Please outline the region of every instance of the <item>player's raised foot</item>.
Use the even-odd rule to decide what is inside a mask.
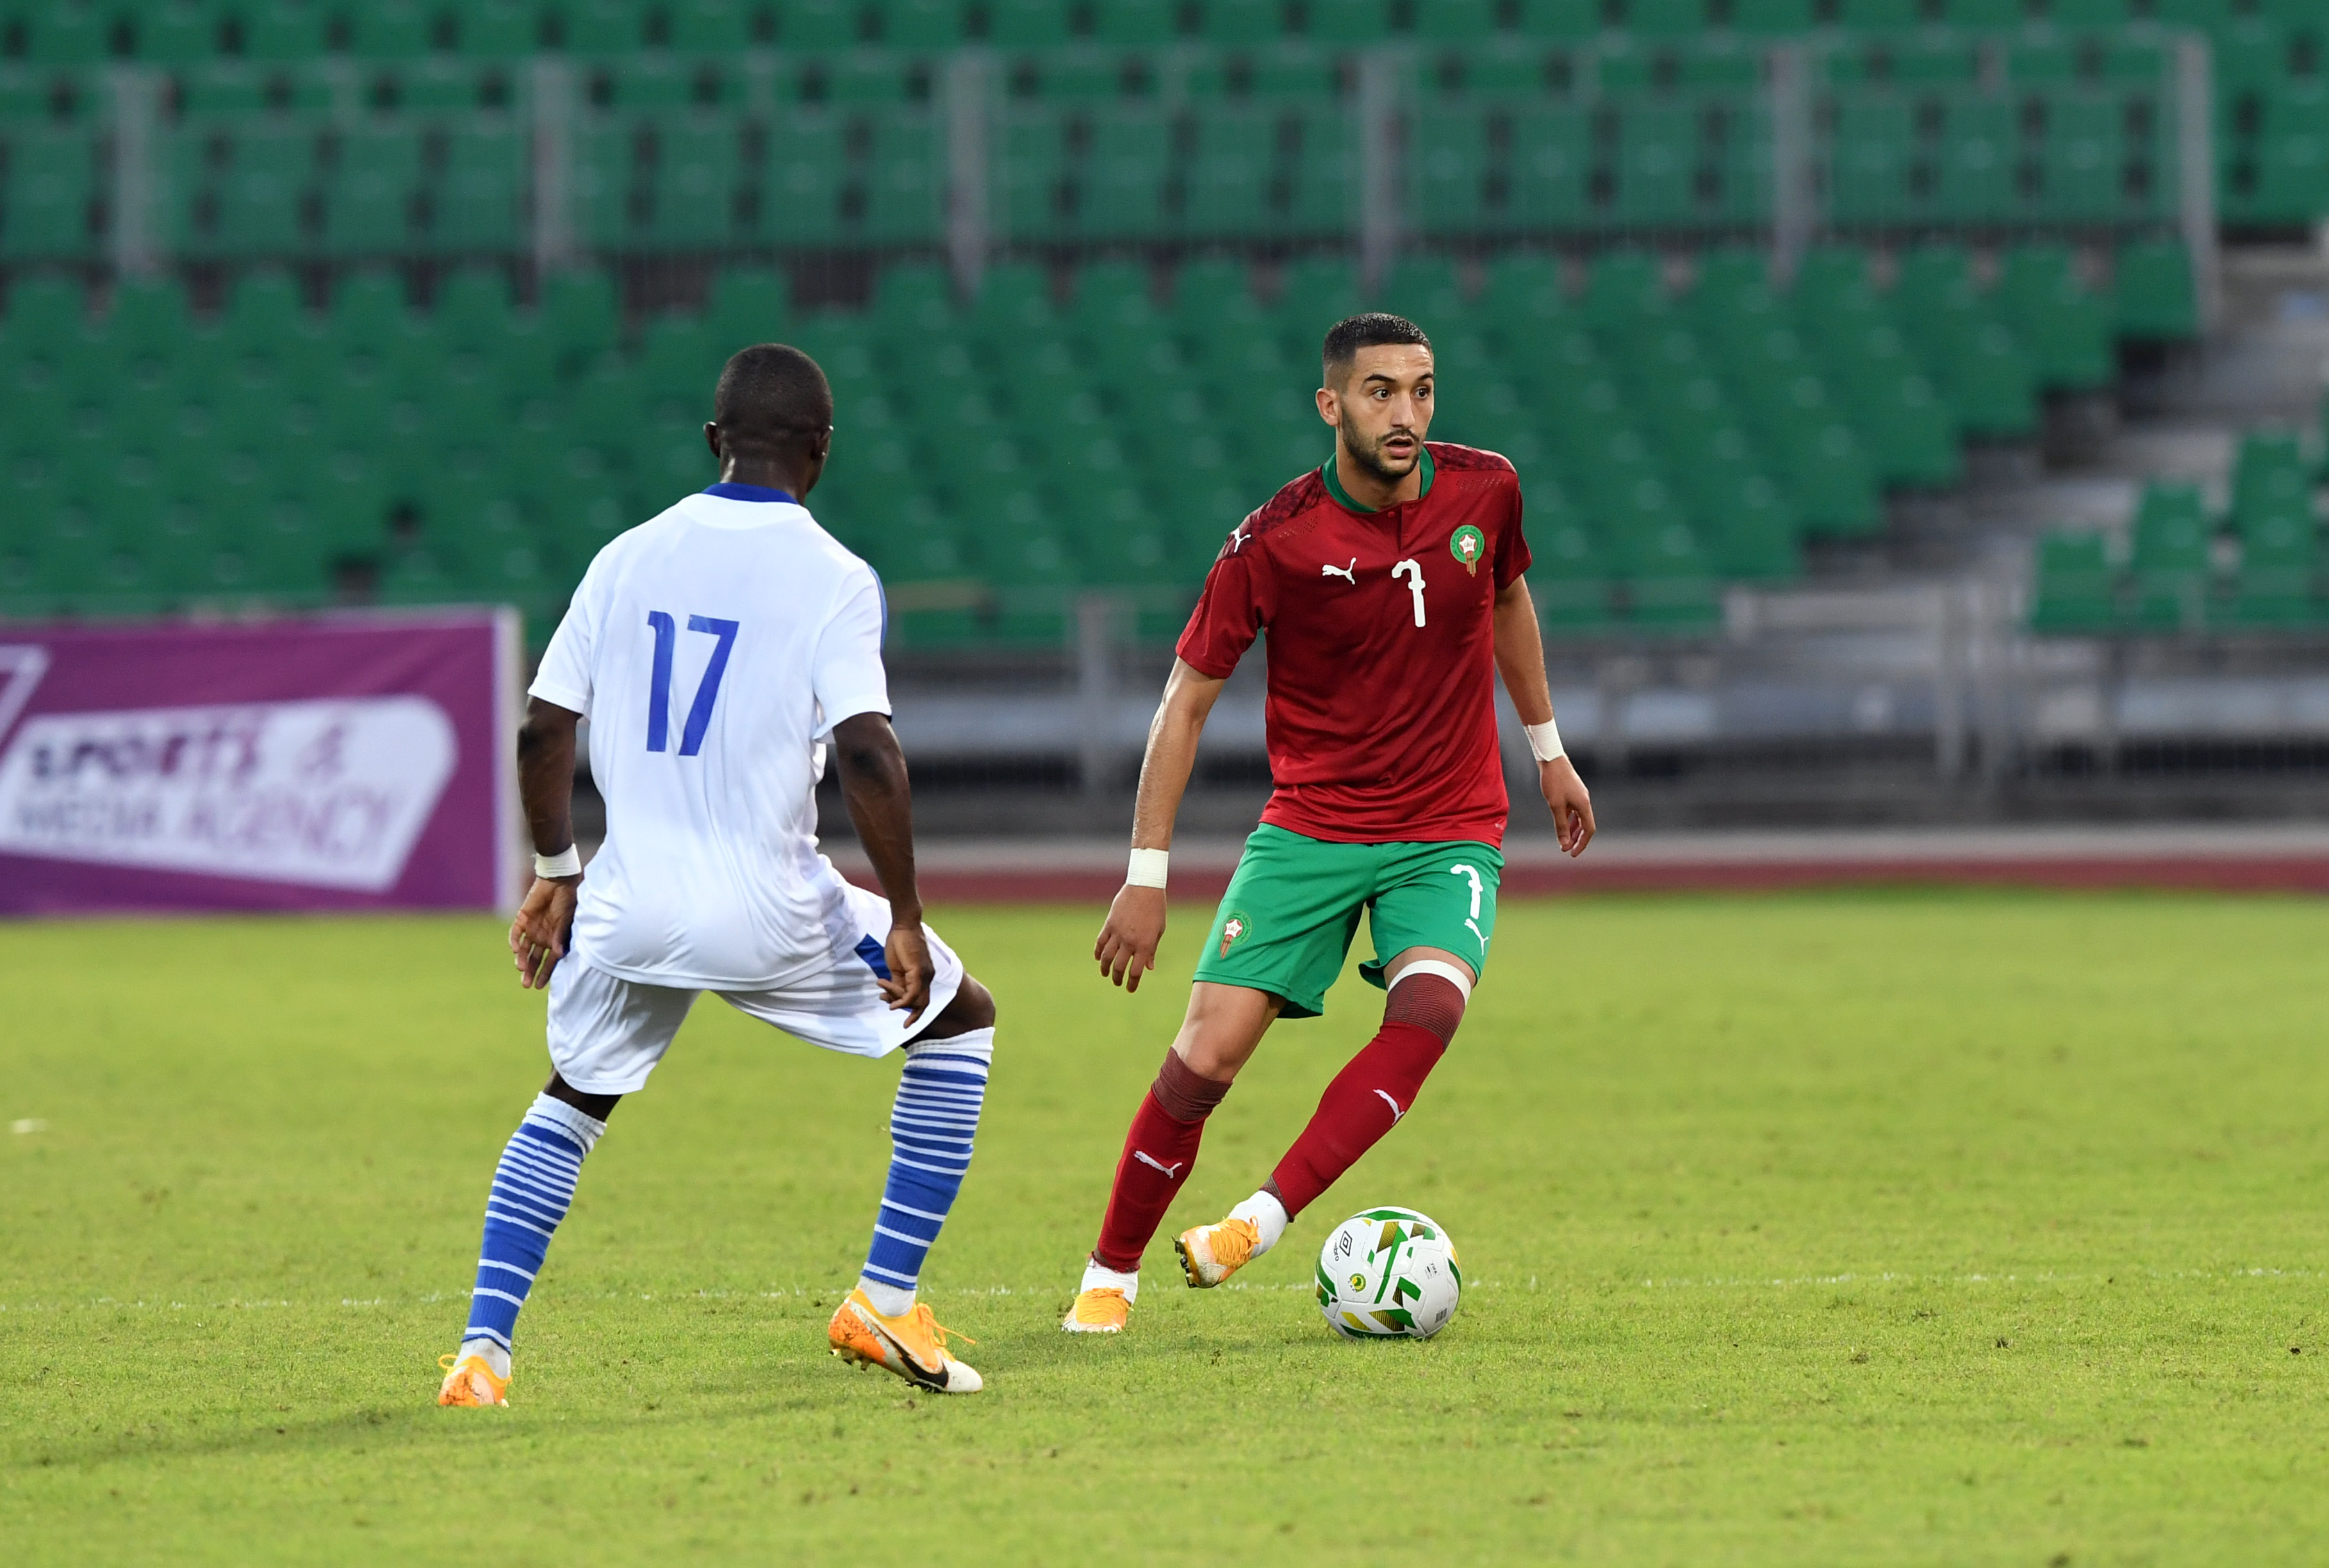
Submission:
[[[1214,1224],[1192,1228],[1176,1238],[1174,1245],[1190,1287],[1208,1289],[1221,1284],[1258,1253],[1259,1231],[1253,1222],[1233,1215]]]
[[[908,1314],[894,1318],[882,1315],[861,1289],[853,1289],[836,1311],[828,1327],[832,1353],[859,1365],[878,1365],[919,1386],[947,1393],[972,1393],[983,1388],[983,1380],[976,1371],[947,1352],[950,1332],[937,1323],[928,1304],[918,1302]]]
[[[511,1379],[495,1374],[484,1357],[477,1355],[458,1356],[449,1353],[439,1358],[439,1366],[447,1369],[437,1402],[439,1406],[485,1407],[507,1405],[506,1392]]]
[[[1061,1328],[1070,1333],[1118,1333],[1127,1327],[1131,1304],[1124,1289],[1113,1286],[1081,1289],[1062,1322]]]

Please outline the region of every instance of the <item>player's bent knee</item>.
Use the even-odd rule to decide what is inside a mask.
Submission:
[[[1443,1044],[1450,1044],[1463,1017],[1467,1001],[1466,991],[1444,974],[1418,967],[1408,969],[1393,980],[1386,1002],[1384,1022],[1417,1025],[1437,1036]]]
[[[973,977],[966,973],[953,999],[924,1034],[925,1038],[938,1039],[993,1027],[996,1022],[997,1009],[991,992]]]

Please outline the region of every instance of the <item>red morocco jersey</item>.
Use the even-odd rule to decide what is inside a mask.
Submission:
[[[1261,820],[1308,837],[1356,844],[1474,839],[1500,845],[1509,808],[1498,750],[1494,699],[1494,597],[1530,566],[1516,472],[1503,456],[1458,445],[1426,443],[1419,499],[1369,513],[1344,495],[1329,464],[1292,482],[1240,524],[1223,545],[1176,649],[1180,658],[1206,675],[1225,679],[1259,633],[1268,633],[1267,745],[1276,788]]]

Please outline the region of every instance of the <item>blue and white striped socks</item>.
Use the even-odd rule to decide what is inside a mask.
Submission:
[[[483,1355],[498,1376],[508,1376],[512,1337],[518,1314],[542,1266],[551,1239],[571,1202],[581,1163],[607,1127],[605,1123],[546,1093],[538,1096],[503,1152],[487,1199],[478,1271],[460,1354]]]
[[[859,1284],[876,1310],[891,1318],[911,1311],[919,1270],[956,1197],[969,1164],[992,1061],[995,1032],[991,1027],[941,1039],[910,1043],[891,1121],[893,1155],[868,1256]]]

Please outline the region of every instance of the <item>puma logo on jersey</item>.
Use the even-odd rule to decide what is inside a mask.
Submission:
[[[1380,1088],[1372,1091],[1384,1100],[1392,1110],[1395,1126],[1403,1117],[1405,1112],[1392,1097]]]
[[[1246,524],[1241,523],[1233,532],[1230,541],[1230,548],[1232,554],[1238,553],[1248,538]]]
[[[1133,1152],[1135,1159],[1164,1175],[1168,1180],[1175,1179],[1186,1162],[1176,1162],[1169,1167],[1156,1160],[1144,1152],[1136,1149]]]
[[[1323,563],[1321,567],[1322,577],[1338,576],[1355,585],[1354,569],[1356,557],[1353,557],[1347,567],[1338,568],[1329,563]]]

